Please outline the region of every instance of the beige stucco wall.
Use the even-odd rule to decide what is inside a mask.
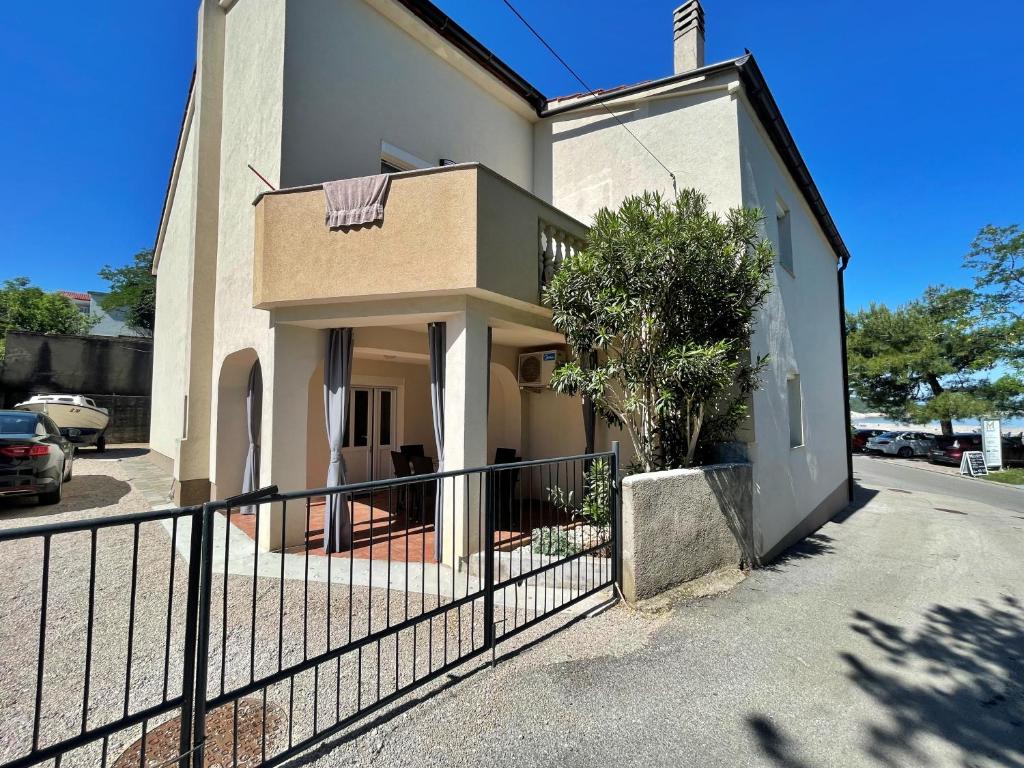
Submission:
[[[156,286],[156,311],[158,320],[154,334],[152,401],[150,432],[150,448],[168,458],[176,459],[178,440],[182,437],[188,376],[191,276],[193,251],[194,143],[190,129],[186,134],[179,175],[172,199],[163,241]]]
[[[293,186],[379,173],[381,142],[387,142],[435,166],[441,157],[459,162],[479,161],[528,189],[532,184],[532,130],[526,107],[502,86],[486,87],[465,72],[465,66],[455,66],[464,58],[392,0],[369,2],[362,0],[292,0],[287,9],[287,58],[285,64],[282,186]],[[396,21],[407,24],[417,37],[402,29]],[[392,15],[393,19],[385,18],[374,6]]]
[[[262,196],[255,206],[255,271],[253,275],[253,299],[258,306],[327,302],[346,299],[484,290],[535,306],[539,301],[539,226],[542,221],[582,239],[585,227],[489,169],[476,164],[404,173],[391,178],[383,221],[356,228],[329,229],[324,222],[325,198],[321,188],[290,190]]]
[[[256,270],[252,287],[254,301],[262,307],[286,302],[305,303],[343,298],[462,289],[475,285],[476,215],[476,169],[463,168],[396,178],[391,181],[384,220],[380,225],[341,230],[330,230],[324,225],[324,195],[321,189],[263,196],[255,208],[257,221]],[[251,220],[254,212],[250,205],[248,212]]]
[[[794,274],[777,265],[773,290],[760,314],[751,353],[771,355],[763,377],[763,386],[754,396],[755,442],[749,447],[754,466],[754,530],[758,554],[765,554],[814,511],[829,517],[845,504],[845,495],[834,492],[846,482],[845,430],[836,257],[805,202],[745,102],[740,102],[739,119],[744,205],[763,209],[767,215],[764,227],[766,235],[777,244],[776,201],[780,199],[790,212]],[[800,375],[805,446],[791,449],[786,377],[795,372]],[[823,502],[833,507],[827,511],[818,509]]]
[[[234,4],[226,14],[223,111],[219,203],[218,267],[216,281],[213,371],[214,381],[219,377],[225,357],[248,347],[256,351],[263,370],[264,402],[271,403],[277,379],[275,375],[274,334],[268,313],[252,309],[252,261],[254,230],[252,200],[267,187],[246,167],[250,163],[275,184],[280,175],[280,142],[285,0],[244,1]],[[215,390],[212,404],[210,464],[216,466],[218,394]],[[265,408],[263,429],[266,436],[273,430]],[[268,464],[273,448],[269,441],[264,450],[264,465]]]

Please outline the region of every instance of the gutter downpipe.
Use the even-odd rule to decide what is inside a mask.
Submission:
[[[848,488],[848,498],[852,502],[854,498],[855,485],[853,471],[852,441],[851,437],[852,429],[850,410],[850,397],[847,342],[847,329],[845,309],[844,273],[849,261],[843,259],[837,272],[838,298],[840,321],[843,392],[845,432],[845,447],[848,476],[847,482]]]

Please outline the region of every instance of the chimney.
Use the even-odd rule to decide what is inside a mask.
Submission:
[[[673,11],[674,55],[674,73],[678,74],[699,68],[704,66],[704,47],[705,41],[704,12],[699,0],[689,0]]]

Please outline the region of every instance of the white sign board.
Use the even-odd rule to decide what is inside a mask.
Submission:
[[[984,453],[980,451],[963,451],[960,469],[960,474],[965,475],[976,476],[987,475],[988,471],[986,466]]]
[[[986,419],[982,421],[982,428],[983,450],[985,457],[987,467],[998,469],[1002,467],[1002,448],[1001,427],[999,419]]]

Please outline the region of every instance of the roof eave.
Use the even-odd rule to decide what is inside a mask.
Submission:
[[[799,187],[840,262],[843,270],[848,265],[851,255],[800,153],[777,104],[753,56],[749,55],[736,63],[747,98],[772,141],[791,175]]]
[[[196,77],[196,68],[194,67],[192,73],[187,96],[180,125],[174,155],[165,192],[158,229],[153,248],[154,252],[154,257],[151,269],[152,274],[156,274],[158,266],[162,242],[169,215],[169,211],[183,154],[190,113],[192,109]]]
[[[526,101],[539,115],[548,101],[543,94],[508,65],[429,0],[397,0],[400,4],[503,84]]]

